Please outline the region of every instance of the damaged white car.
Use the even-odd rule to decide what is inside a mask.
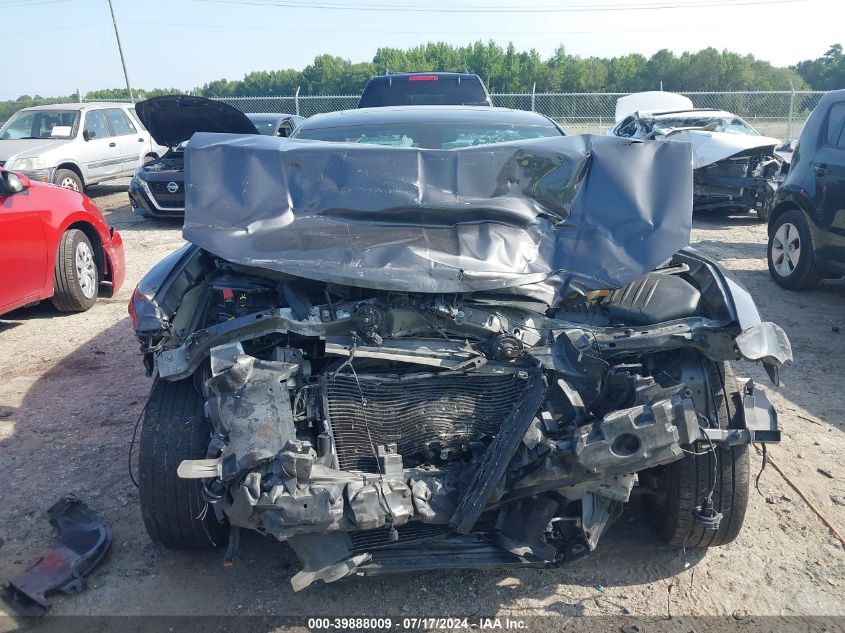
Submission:
[[[608,133],[615,136],[646,140],[657,139],[692,143],[694,178],[694,210],[755,211],[760,221],[765,221],[776,190],[788,165],[787,146],[777,139],[759,135],[746,121],[732,113],[718,109],[694,108],[692,101],[685,96],[657,91],[629,95],[618,99],[616,109],[616,124]]]
[[[556,134],[481,145],[466,141],[480,126],[464,124],[460,149],[415,140],[450,134],[450,109],[420,110],[425,133],[417,137],[405,119],[405,147],[305,140],[321,121],[310,120],[290,139],[197,133],[186,150],[186,245],[152,269],[134,292],[129,309],[147,369],[156,379],[143,423],[140,454],[140,500],[145,525],[153,540],[170,548],[199,549],[225,545],[231,562],[243,528],[288,542],[303,564],[291,581],[295,589],[348,576],[437,569],[560,565],[587,556],[633,494],[642,494],[659,537],[680,547],[708,547],[733,541],[743,524],[749,488],[749,443],[779,441],[776,413],[761,388],[735,379],[728,360],[761,361],[773,379],[793,354],[781,328],[762,321],[747,290],[718,264],[689,249],[692,186],[690,145]],[[355,114],[370,122],[394,116],[381,110]],[[492,108],[479,116],[510,116]]]

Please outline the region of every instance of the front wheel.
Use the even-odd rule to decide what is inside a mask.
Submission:
[[[58,169],[55,173],[53,183],[64,188],[79,192],[83,192],[83,185],[82,180],[78,174],[71,170],[65,169]]]
[[[153,389],[144,415],[139,454],[139,485],[141,512],[146,529],[152,540],[170,549],[191,550],[211,549],[226,543],[228,533],[225,525],[217,521],[214,512],[202,498],[202,481],[197,479],[180,479],[177,474],[177,467],[183,460],[205,458],[210,436],[210,424],[204,415],[202,398],[190,378],[175,382],[158,380]]]
[[[683,448],[687,451],[684,457],[659,469],[658,478],[661,484],[655,495],[649,497],[649,511],[651,522],[661,539],[676,547],[703,548],[728,544],[738,536],[744,520],[748,501],[750,481],[750,458],[747,444],[729,447],[717,446],[712,448],[708,442],[699,441]],[[709,411],[698,411],[721,428],[736,428],[742,420],[742,393],[729,365],[702,359],[707,365]],[[708,529],[696,516],[711,503],[713,510],[722,515],[717,529]]]

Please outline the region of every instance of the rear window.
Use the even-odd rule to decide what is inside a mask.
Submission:
[[[298,138],[333,142],[345,142],[415,148],[438,149],[456,149],[465,147],[562,135],[553,125],[477,124],[403,123],[401,124],[386,124],[304,129],[300,128],[296,135]]]
[[[482,83],[477,76],[444,77],[436,75],[413,75],[409,77],[400,77],[382,76],[371,79],[367,84],[359,102],[358,108],[412,105],[488,105],[488,96]]]

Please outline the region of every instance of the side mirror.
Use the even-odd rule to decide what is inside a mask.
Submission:
[[[15,194],[30,188],[30,180],[25,175],[7,171],[2,171],[2,177],[4,188],[8,194]]]
[[[89,141],[96,136],[95,132],[91,130],[87,129],[83,129],[83,138],[85,141]]]

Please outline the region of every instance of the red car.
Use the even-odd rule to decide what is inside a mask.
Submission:
[[[107,224],[101,212],[85,195],[53,185],[31,182],[24,175],[0,169],[0,314],[34,302],[50,298],[56,309],[65,312],[80,312],[91,308],[96,301],[102,284],[115,294],[125,278],[125,261],[122,240],[118,232]]]

